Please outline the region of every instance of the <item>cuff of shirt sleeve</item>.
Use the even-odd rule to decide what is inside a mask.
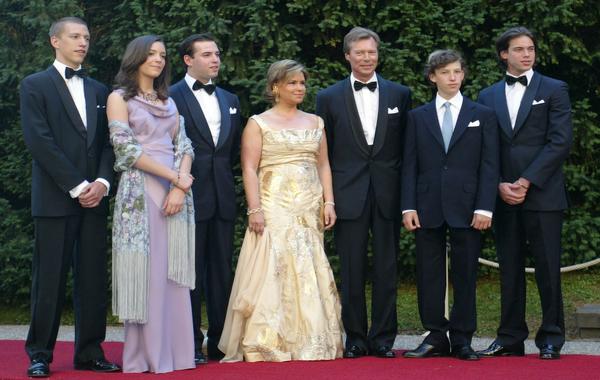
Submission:
[[[104,195],[104,196],[108,196],[109,194],[110,189],[110,185],[108,181],[103,178],[97,178],[95,181],[102,183],[106,187],[106,191]]]
[[[474,211],[475,214],[478,214],[491,218],[493,217],[493,213],[489,211],[485,210],[479,210],[479,209]]]
[[[402,215],[403,215],[409,212],[416,212],[416,210],[412,209],[406,209],[408,210],[404,210],[402,211]]]
[[[83,190],[89,183],[87,180],[84,180],[84,181],[74,188],[70,190],[69,191],[70,197],[74,199],[79,197],[79,196]]]

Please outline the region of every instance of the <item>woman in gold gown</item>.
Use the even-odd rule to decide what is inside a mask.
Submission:
[[[273,104],[272,108],[249,119],[242,138],[242,164],[244,185],[248,206],[249,225],[241,249],[219,349],[226,354],[222,362],[247,361],[329,360],[341,357],[343,352],[340,304],[332,272],[323,247],[323,231],[334,226],[336,219],[326,141],[321,118],[297,109],[305,95],[307,73],[303,66],[292,60],[274,62],[268,69],[266,95]]]

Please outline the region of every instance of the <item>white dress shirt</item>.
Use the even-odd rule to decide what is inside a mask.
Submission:
[[[438,93],[435,100],[436,111],[440,128],[441,129],[446,108],[444,105],[447,101],[451,104],[450,108],[452,115],[453,129],[454,131],[457,121],[463,102],[463,97],[460,91],[454,96],[450,99],[445,99]],[[473,213],[478,214],[492,218],[493,214],[491,211],[478,209]],[[408,212],[417,211],[410,209],[401,211],[403,215]]]
[[[210,130],[214,145],[216,146],[218,141],[220,132],[221,116],[218,100],[216,96],[216,91],[210,95],[203,89],[193,91],[193,86],[196,81],[197,80],[186,73],[185,80],[192,91],[201,108]],[[208,84],[212,84],[212,80],[209,80]]]
[[[65,71],[67,66],[56,59],[53,64],[65,82],[83,123],[83,124],[87,129],[87,118],[85,97],[84,90],[84,82],[82,78],[76,75],[66,80]],[[84,181],[69,191],[71,198],[77,198],[89,183],[86,179]],[[107,190],[105,196],[109,194],[110,185],[106,179],[102,178],[98,178],[95,180],[105,185]],[[81,66],[71,69],[79,70]]]
[[[353,93],[359,116],[366,140],[369,146],[373,145],[376,129],[379,106],[379,85],[374,91],[370,91],[367,87],[363,87],[360,91],[354,91],[354,82],[358,81],[351,72],[350,79]],[[362,83],[377,82],[377,77],[375,73],[368,81]]]
[[[519,81],[511,85],[505,84],[505,91],[508,109],[512,128],[514,129],[517,117],[521,102],[527,87],[522,85]],[[534,70],[530,69],[523,74],[527,77],[527,81],[528,85],[530,85]],[[515,77],[515,76],[507,72],[506,74],[510,76]]]

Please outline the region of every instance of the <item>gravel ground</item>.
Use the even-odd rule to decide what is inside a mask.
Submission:
[[[561,352],[564,354],[579,354],[600,355],[600,341],[594,340],[580,339],[578,340],[568,340],[565,344]],[[0,340],[23,340],[27,337],[28,326],[24,325],[6,325],[0,327]],[[423,340],[423,336],[409,335],[398,335],[395,341],[394,349],[406,349],[415,348]],[[110,326],[107,328],[106,341],[123,341],[123,327]],[[58,340],[65,341],[73,341],[74,337],[74,331],[73,326],[61,326],[58,335]],[[492,338],[474,338],[472,346],[476,350],[485,348],[492,342]],[[538,353],[538,350],[532,340],[526,340],[525,345],[526,353]]]

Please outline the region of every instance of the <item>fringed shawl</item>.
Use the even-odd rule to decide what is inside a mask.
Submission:
[[[147,315],[149,256],[149,230],[144,185],[144,173],[133,166],[142,153],[142,149],[129,125],[119,121],[111,121],[109,125],[111,142],[115,152],[114,170],[122,173],[115,202],[112,241],[112,311],[120,320],[135,323],[147,323]],[[182,211],[168,218],[168,278],[181,286],[193,289],[195,282],[195,236],[193,199],[191,189],[186,195]],[[178,170],[185,154],[194,157],[191,141],[186,136],[183,117],[180,117],[178,132],[173,140],[175,160],[173,169]]]

